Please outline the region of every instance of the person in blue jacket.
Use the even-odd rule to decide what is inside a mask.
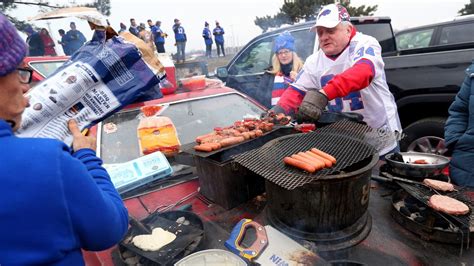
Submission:
[[[206,57],[211,58],[212,44],[213,44],[211,32],[209,28],[209,23],[207,22],[205,22],[205,26],[203,30],[202,35],[203,36],[206,48]]]
[[[26,43],[28,44],[28,56],[44,56],[44,44],[39,33],[33,29],[30,25],[27,25],[24,31],[27,35]]]
[[[65,54],[65,55],[69,56],[71,55],[70,42],[69,37],[68,37],[63,29],[59,29],[58,32],[61,37],[61,40],[57,42],[62,45],[63,50]]]
[[[77,31],[76,26],[74,22],[70,22],[70,30],[66,33],[67,37],[69,40],[69,47],[70,51],[69,51],[71,55],[75,53],[77,50],[81,48],[86,41],[86,39],[82,33],[78,30]]]
[[[446,122],[445,129],[445,144],[452,153],[450,164],[450,176],[453,182],[460,186],[465,186],[474,187],[474,115],[471,115],[474,109],[474,60],[466,71],[466,76],[460,90],[454,100],[449,109],[449,116]]]
[[[59,140],[38,138],[18,138],[13,133],[20,127],[23,112],[29,105],[28,98],[23,94],[28,91],[32,76],[32,69],[25,68],[22,63],[27,51],[26,43],[21,39],[12,23],[0,12],[0,170],[1,174],[0,197],[0,265],[84,265],[81,249],[95,251],[103,250],[112,247],[124,237],[128,227],[128,213],[119,195],[115,189],[106,170],[101,166],[102,162],[95,154],[95,143],[94,138],[82,135],[75,121],[69,121],[68,126],[73,136],[72,150]],[[41,108],[40,103],[35,103],[36,108]]]
[[[135,20],[134,18],[130,18],[130,23],[131,23],[129,28],[129,32],[136,36],[137,37],[139,37],[139,32],[138,25],[137,25]]]
[[[148,22],[151,31],[153,35],[154,42],[158,53],[165,53],[165,49],[164,47],[165,43],[165,39],[168,35],[162,31],[161,26],[161,21],[156,21],[155,25],[154,26],[152,22],[149,18]]]
[[[213,34],[215,37],[215,43],[216,43],[218,58],[222,52],[223,57],[225,57],[224,42],[224,36],[223,36],[225,33],[223,28],[221,27],[219,22],[217,20],[216,22],[216,26],[213,30]]]
[[[179,19],[174,19],[173,32],[174,30],[176,44],[177,48],[177,52],[176,59],[178,64],[181,59],[183,63],[185,60],[185,50],[187,38],[186,35],[184,28],[181,25],[181,23]]]

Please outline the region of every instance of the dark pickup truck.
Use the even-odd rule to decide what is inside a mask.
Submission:
[[[403,151],[410,150],[443,154],[445,150],[443,137],[444,133],[444,124],[448,114],[448,108],[460,87],[464,76],[464,71],[474,58],[474,17],[466,16],[449,21],[411,29],[394,34],[391,24],[391,19],[387,17],[359,17],[351,18],[351,22],[355,25],[358,31],[375,37],[381,45],[388,85],[396,100],[405,136],[400,142]],[[234,88],[250,96],[259,101],[255,92],[258,88],[258,83],[264,72],[271,65],[272,47],[274,38],[283,31],[289,31],[295,37],[296,51],[304,60],[318,48],[317,36],[308,29],[314,25],[314,20],[269,32],[259,35],[249,42],[225,67],[221,67],[216,70],[217,77],[226,82],[227,86]],[[397,44],[403,46],[397,50]]]

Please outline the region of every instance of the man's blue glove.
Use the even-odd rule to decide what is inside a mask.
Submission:
[[[311,90],[306,93],[296,115],[297,121],[317,121],[323,112],[328,102],[327,96],[321,93],[317,90]]]

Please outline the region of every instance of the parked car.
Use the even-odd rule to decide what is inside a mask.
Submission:
[[[395,37],[399,54],[412,54],[433,51],[460,49],[462,47],[473,47],[474,39],[474,15],[458,16],[451,20],[427,25],[409,28],[396,32]],[[423,48],[433,48],[429,50]]]
[[[391,19],[387,17],[359,17],[351,18],[351,22],[355,25],[358,31],[375,37],[381,45],[388,85],[395,98],[404,132],[405,137],[400,142],[402,150],[429,152],[441,154],[447,151],[444,146],[444,123],[448,115],[448,108],[460,87],[464,76],[464,71],[474,57],[473,25],[474,19],[471,15],[464,18],[458,18],[452,21],[434,24],[418,28],[402,31],[398,33],[399,38],[409,38],[418,29],[420,33],[420,38],[427,38],[425,31],[431,27],[432,33],[428,47],[421,47],[417,44],[415,48],[397,49],[397,45],[391,24]],[[260,102],[264,102],[257,97],[256,90],[266,68],[271,65],[271,50],[274,38],[283,31],[289,31],[295,37],[296,51],[304,60],[318,48],[317,36],[308,30],[314,25],[316,21],[311,21],[268,32],[260,35],[251,40],[225,67],[216,68],[216,76],[227,83],[226,85],[254,98]]]
[[[400,116],[406,136],[400,143],[402,150],[412,150],[442,154],[446,151],[444,143],[444,126],[448,113],[448,109],[459,89],[465,75],[465,70],[471,63],[474,58],[474,15],[455,17],[453,20],[407,29],[400,31],[395,35],[397,44],[398,55],[384,57],[386,75],[390,88],[396,99]]]
[[[31,87],[34,87],[37,83],[46,78],[50,75],[65,62],[70,58],[67,56],[42,56],[38,57],[25,57],[23,61],[29,68],[33,69],[33,73]]]
[[[220,88],[199,90],[189,92],[166,95],[162,98],[146,102],[133,104],[114,114],[97,125],[98,153],[106,164],[113,164],[126,162],[137,158],[141,156],[138,142],[137,129],[141,113],[140,108],[144,106],[156,105],[165,106],[164,110],[160,115],[168,117],[172,120],[175,127],[182,146],[194,143],[196,136],[203,135],[212,132],[215,127],[231,126],[236,120],[242,120],[244,116],[254,116],[258,117],[265,109],[246,96],[232,89],[225,87]],[[118,130],[112,134],[108,133],[103,130],[103,126],[108,123],[112,123],[116,125]]]

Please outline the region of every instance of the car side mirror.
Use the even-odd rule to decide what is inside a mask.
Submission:
[[[223,80],[227,79],[228,75],[228,72],[226,67],[218,67],[216,70],[216,74],[219,79]]]

